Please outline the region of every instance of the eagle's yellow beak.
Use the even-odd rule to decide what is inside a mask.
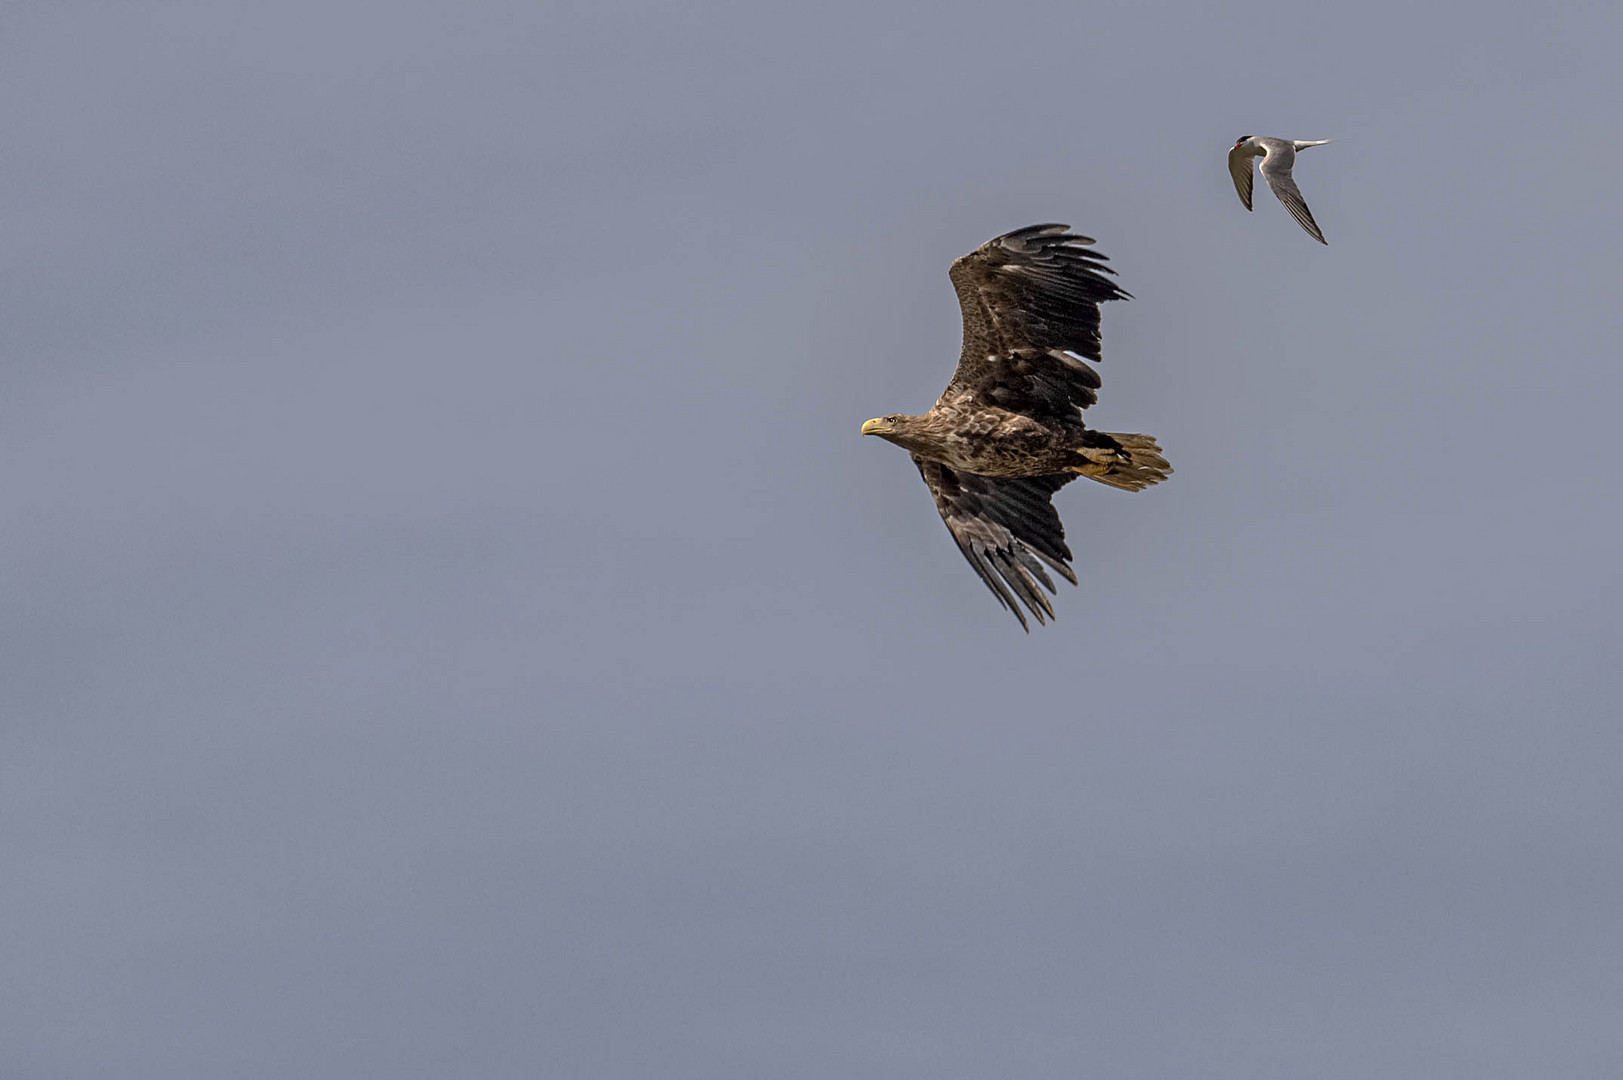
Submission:
[[[861,434],[866,435],[882,434],[891,430],[889,425],[883,418],[874,418],[864,422],[861,428]]]

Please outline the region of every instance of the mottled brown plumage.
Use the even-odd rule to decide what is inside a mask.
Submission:
[[[1132,492],[1162,481],[1172,471],[1151,436],[1101,433],[1084,426],[1080,411],[1096,402],[1100,378],[1086,360],[1100,361],[1100,302],[1130,297],[1106,276],[1105,256],[1092,250],[1093,239],[1070,234],[1066,225],[1031,226],[996,238],[953,262],[950,273],[963,313],[963,347],[953,378],[930,412],[917,416],[891,415],[866,422],[863,429],[909,450],[955,542],[986,585],[1029,631],[1022,605],[1041,623],[1055,615],[1044,590],[1056,591],[1044,565],[1077,584],[1062,524],[1050,501],[1054,492],[1080,475]]]

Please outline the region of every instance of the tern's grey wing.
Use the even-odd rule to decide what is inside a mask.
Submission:
[[[1253,184],[1252,155],[1242,152],[1241,147],[1237,146],[1228,152],[1228,167],[1240,200],[1248,211],[1253,210]]]
[[[1323,245],[1327,242],[1312,216],[1292,176],[1292,168],[1295,154],[1291,145],[1287,143],[1280,149],[1269,146],[1269,152],[1260,165],[1259,170],[1278,199],[1305,230]]]

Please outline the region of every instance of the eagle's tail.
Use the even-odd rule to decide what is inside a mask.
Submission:
[[[1113,487],[1129,491],[1138,491],[1162,481],[1172,473],[1173,469],[1161,453],[1161,449],[1153,437],[1141,434],[1106,433],[1089,430],[1086,434],[1086,443],[1075,452],[1087,461],[1073,471]]]

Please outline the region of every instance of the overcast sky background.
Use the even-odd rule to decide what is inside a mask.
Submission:
[[[272,1077],[977,1080],[988,1078],[1614,1078],[1623,1074],[1622,453],[1619,449],[1623,12],[1614,4],[891,4],[231,2],[10,3],[0,32],[0,379],[0,747],[0,1071],[10,1080]],[[1107,307],[1098,427],[1157,434],[1178,474],[1138,496],[1077,482],[1058,496],[1083,584],[1060,587],[1058,623],[1023,635],[962,562],[904,452],[857,432],[865,417],[928,408],[956,362],[959,323],[946,265],[995,233],[1051,220],[1096,237],[1136,300]],[[1301,156],[1295,174],[1331,246],[1313,244],[1268,192],[1245,214],[1225,173],[1225,150],[1247,133],[1338,140]]]

